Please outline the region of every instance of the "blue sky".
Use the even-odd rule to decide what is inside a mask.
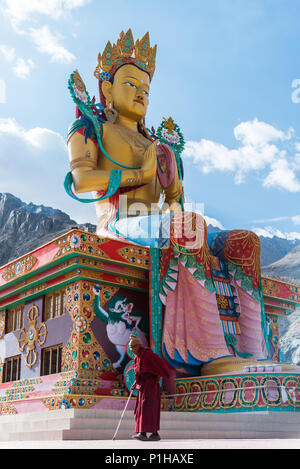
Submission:
[[[132,29],[135,39],[149,30],[151,43],[158,45],[156,70],[152,83],[147,125],[158,127],[163,117],[173,116],[184,134],[186,146],[183,156],[185,169],[185,192],[187,201],[204,205],[204,214],[226,229],[242,228],[253,229],[260,234],[278,234],[289,239],[300,238],[300,93],[299,32],[300,0],[203,0],[169,1],[115,0],[109,3],[98,0],[0,0],[0,192],[11,192],[26,202],[48,205],[65,211],[78,222],[96,222],[94,208],[74,201],[65,194],[62,184],[68,168],[68,157],[66,149],[66,131],[74,116],[74,107],[67,88],[67,79],[74,69],[78,69],[91,95],[97,97],[97,81],[93,75],[98,53],[103,50],[108,40],[115,41],[121,30]]]

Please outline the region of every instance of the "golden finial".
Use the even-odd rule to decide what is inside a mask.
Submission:
[[[173,133],[175,128],[175,124],[173,119],[170,116],[167,120],[164,116],[163,118],[164,122],[163,123],[164,127],[168,130],[169,133]]]

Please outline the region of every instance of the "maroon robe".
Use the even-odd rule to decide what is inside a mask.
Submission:
[[[165,361],[156,354],[148,347],[142,347],[134,359],[135,367],[136,386],[139,391],[137,397],[136,405],[134,413],[136,426],[135,431],[136,433],[145,432],[154,433],[160,429],[160,408],[161,396],[159,380],[162,377],[167,378],[169,375],[169,368]]]

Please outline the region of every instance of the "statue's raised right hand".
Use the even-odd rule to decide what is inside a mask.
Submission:
[[[156,175],[157,164],[156,149],[157,144],[155,140],[151,145],[150,144],[144,155],[144,158],[141,170],[139,170],[143,172],[142,177],[142,182],[143,184],[148,183],[153,180]]]
[[[155,178],[156,174],[156,167],[157,163],[156,154],[156,142],[152,142],[149,146],[144,155],[143,163],[142,164],[141,169],[135,169],[127,170],[123,171],[122,180],[122,186],[127,186],[132,187],[139,186],[143,184],[147,184]]]

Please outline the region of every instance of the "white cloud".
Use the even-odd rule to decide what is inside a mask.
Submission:
[[[295,225],[300,224],[300,215],[297,215],[293,216],[285,216],[270,218],[266,219],[262,219],[254,220],[253,223],[268,223],[275,222],[288,221],[292,221]]]
[[[63,3],[66,9],[72,9],[85,6],[87,4],[91,1],[89,0],[64,0],[64,2]]]
[[[242,144],[237,149],[231,149],[222,144],[210,140],[202,139],[199,141],[187,141],[182,155],[186,160],[190,159],[205,174],[214,171],[233,172],[235,184],[239,184],[244,182],[247,174],[252,171],[258,172],[263,171],[270,171],[262,184],[266,187],[275,187],[294,192],[300,190],[300,184],[296,176],[296,172],[300,167],[300,155],[294,157],[294,159],[291,163],[287,150],[280,147],[283,143],[292,139],[294,135],[293,129],[289,129],[288,132],[284,132],[266,123],[260,121],[256,118],[252,121],[244,122],[235,127],[233,132],[236,140]]]
[[[290,219],[292,220],[294,224],[300,224],[300,215],[295,215],[297,216],[294,216]]]
[[[16,65],[12,68],[14,74],[18,77],[22,79],[28,79],[30,75],[31,70],[36,67],[35,66],[34,61],[30,59],[26,60],[22,58],[18,58],[16,62]]]
[[[22,79],[28,79],[30,75],[31,70],[36,67],[32,59],[26,59],[16,56],[16,52],[14,48],[6,45],[0,45],[0,51],[4,57],[9,63],[14,64],[12,68],[13,73],[18,77]]]
[[[283,189],[292,192],[296,192],[300,191],[300,183],[297,178],[294,169],[285,158],[280,158],[272,163],[270,172],[263,182],[263,186],[268,187],[274,187]]]
[[[54,20],[58,20],[62,18],[70,19],[69,13],[73,10],[82,7],[90,3],[90,0],[3,0],[0,8],[6,16],[17,33],[29,37],[40,52],[50,55],[51,61],[56,62],[69,63],[75,58],[74,54],[66,49],[61,43],[63,37],[56,32],[51,32],[48,25],[41,27],[35,26],[40,23],[40,17],[42,16],[50,18]],[[9,54],[9,50],[3,50],[2,54]]]
[[[283,216],[281,217],[277,217],[265,219],[254,220],[253,223],[258,223],[275,222],[282,221],[291,220],[291,217],[287,216]]]
[[[63,210],[79,223],[88,221],[96,225],[96,216],[94,204],[81,204],[72,199],[65,193],[63,185],[64,178],[69,169],[69,162],[66,143],[66,139],[57,132],[51,129],[39,127],[34,127],[30,129],[25,128],[12,118],[0,118],[0,192],[10,192],[28,203],[32,201],[38,205],[42,204]]]
[[[68,63],[75,59],[75,56],[64,47],[60,43],[62,39],[61,35],[57,33],[53,34],[47,25],[46,25],[41,28],[29,28],[29,35],[33,42],[41,53],[45,53],[51,56],[51,61],[56,62]]]
[[[293,134],[293,129],[289,129],[287,133],[277,129],[271,125],[264,122],[259,121],[256,117],[253,121],[249,122],[244,122],[235,127],[234,132],[235,138],[240,141],[245,145],[264,146],[270,142],[274,142],[278,140],[284,141],[285,140],[289,140]]]
[[[12,62],[15,58],[16,54],[15,53],[15,49],[12,47],[5,45],[0,45],[0,50],[4,57],[8,62]]]
[[[4,80],[0,80],[0,104],[2,104],[6,103],[6,84]]]
[[[61,9],[59,5],[62,2],[50,0],[42,0],[44,1],[36,0],[4,0],[5,5],[4,9],[6,13],[10,19],[13,26],[18,27],[22,22],[26,21],[32,17],[32,15],[37,13],[49,16],[52,18],[57,19],[61,14]]]
[[[69,11],[76,8],[85,6],[91,0],[17,0],[3,0],[3,5],[2,7],[5,13],[8,17],[13,27],[20,32],[19,26],[26,21],[31,21],[35,19],[36,15],[44,15],[56,20],[60,18]]]
[[[11,118],[0,118],[0,136],[5,138],[12,137],[30,146],[40,150],[50,145],[57,147],[57,143],[66,152],[66,144],[64,140],[60,134],[49,129],[36,127],[29,130],[24,129],[23,127],[19,125],[15,119]],[[54,143],[51,145],[51,141]]]
[[[222,230],[224,230],[225,229],[222,224],[221,222],[214,218],[209,217],[205,215],[204,218],[206,221],[207,225],[211,225],[215,227],[217,227]]]
[[[262,236],[272,238],[276,236],[283,239],[292,240],[300,239],[300,233],[298,232],[287,232],[283,233],[278,229],[271,226],[267,226],[263,228],[257,227],[252,227],[252,231],[256,233],[258,236]]]

